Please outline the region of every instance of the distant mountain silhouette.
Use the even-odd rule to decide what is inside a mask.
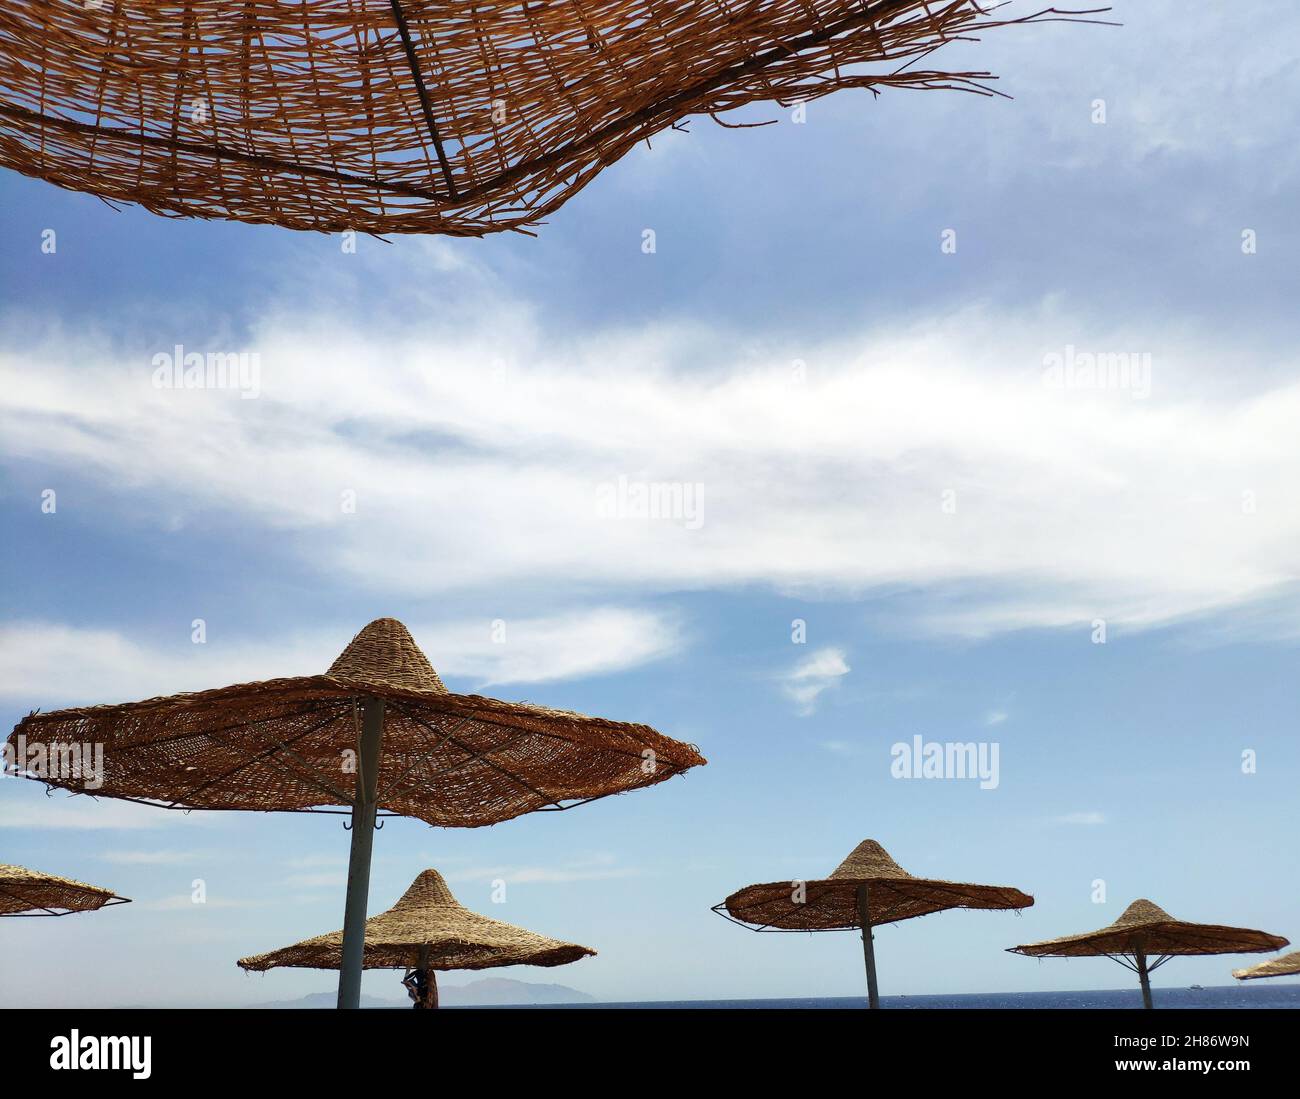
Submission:
[[[501,978],[483,978],[464,985],[452,985],[439,981],[439,997],[441,1006],[506,1006],[595,1002],[595,998],[581,991],[560,984],[541,984]],[[269,1002],[249,1006],[268,1009],[330,1009],[336,1006],[337,992],[330,991],[310,994],[295,1000]],[[362,995],[361,1008],[410,1008],[410,999],[385,999]]]

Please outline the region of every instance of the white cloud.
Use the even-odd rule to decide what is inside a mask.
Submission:
[[[316,854],[305,856],[296,856],[285,860],[287,865],[296,869],[307,869],[327,867],[333,869],[346,869],[348,860],[344,856],[336,854]]]
[[[584,881],[595,881],[639,876],[645,872],[639,868],[619,866],[614,856],[604,853],[550,866],[478,866],[447,872],[447,878],[453,881],[488,882],[500,879],[510,884],[559,884]]]
[[[209,910],[224,909],[243,909],[267,907],[274,903],[273,901],[230,898],[209,898],[202,903],[196,903],[190,893],[184,893],[153,900],[135,902],[137,909],[156,911],[191,911],[201,913]]]
[[[1053,823],[1063,825],[1075,825],[1090,826],[1106,824],[1107,818],[1103,813],[1095,811],[1084,811],[1065,814],[1052,818]]]
[[[813,713],[820,695],[850,671],[843,650],[835,647],[824,647],[809,654],[796,663],[793,668],[781,676],[782,692],[795,703],[800,713],[805,716]]]
[[[150,851],[140,850],[107,851],[99,856],[102,861],[124,865],[168,865],[192,862],[207,856],[193,852],[162,850]]]
[[[666,657],[679,649],[683,643],[677,621],[661,613],[608,607],[542,618],[501,619],[499,635],[485,622],[464,622],[424,629],[417,637],[430,653],[448,654],[444,664],[448,673],[474,678],[484,685],[503,683],[534,683],[598,675],[640,665]]]
[[[1009,715],[1004,710],[991,710],[985,714],[984,723],[987,726],[993,726],[1001,724],[1006,721]]]
[[[342,629],[220,645],[194,645],[184,633],[172,645],[142,644],[113,631],[39,622],[0,623],[0,696],[29,700],[112,702],[284,676],[324,673],[348,641],[359,623]],[[474,678],[480,686],[498,683],[533,683],[605,674],[665,657],[684,644],[676,620],[666,614],[601,606],[548,617],[504,620],[504,641],[496,642],[491,620],[424,625],[409,623],[412,633],[441,674]]]
[[[532,585],[613,592],[765,585],[781,591],[851,594],[878,587],[943,595],[919,622],[932,631],[977,637],[1027,627],[1071,627],[1104,617],[1112,626],[1142,628],[1259,603],[1296,582],[1300,511],[1287,505],[1300,471],[1300,384],[1243,366],[1228,383],[1221,364],[1260,360],[1240,332],[1219,339],[1158,326],[1136,331],[1095,331],[1053,303],[1012,315],[977,308],[926,322],[763,347],[748,335],[670,324],[557,339],[516,303],[485,300],[454,332],[412,323],[396,335],[335,317],[268,314],[249,348],[262,356],[261,398],[242,401],[235,393],[152,388],[147,351],[111,358],[97,342],[59,339],[0,353],[0,445],[10,461],[49,463],[59,479],[92,476],[115,511],[112,521],[182,529],[192,515],[266,533],[320,574],[399,596]],[[1057,389],[1043,384],[1044,355],[1065,348],[1153,355],[1149,398],[1124,389]],[[597,488],[618,479],[703,487],[703,524],[609,516],[597,506]],[[472,652],[467,674],[526,682],[554,673],[532,654]],[[356,514],[340,509],[342,491],[356,491]]]
[[[159,808],[106,799],[94,801],[81,796],[74,800],[62,799],[56,794],[53,798],[42,801],[38,807],[14,803],[0,805],[0,828],[44,830],[129,830],[152,829],[177,825],[180,814]],[[30,781],[14,778],[0,781]]]
[[[329,887],[346,885],[347,879],[346,870],[331,872],[322,872],[307,874],[291,874],[284,879],[287,884],[304,887]]]

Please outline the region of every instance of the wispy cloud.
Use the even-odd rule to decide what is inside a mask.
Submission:
[[[304,856],[294,856],[285,860],[285,864],[290,867],[299,870],[327,867],[338,869],[346,869],[348,858],[338,854],[315,854]]]
[[[527,865],[473,866],[450,872],[446,876],[451,880],[471,881],[478,882],[500,880],[510,883],[558,884],[583,881],[594,881],[641,876],[645,871],[639,868],[618,865],[613,855],[601,854],[578,860],[551,865]]]
[[[288,875],[284,880],[286,884],[308,888],[321,887],[344,886],[347,881],[347,874],[345,870],[334,872],[324,872]]]
[[[824,647],[809,654],[796,663],[794,667],[780,677],[783,693],[796,704],[799,714],[806,716],[814,712],[820,696],[850,671],[843,649],[833,647]]]
[[[1080,811],[1061,815],[1051,818],[1052,823],[1060,825],[1069,825],[1090,826],[1107,824],[1107,818],[1103,813],[1096,811]]]
[[[762,348],[734,332],[676,322],[560,339],[526,309],[492,298],[467,311],[455,332],[422,321],[391,335],[342,316],[268,312],[250,342],[263,362],[261,398],[151,387],[148,348],[109,354],[102,343],[56,334],[0,352],[0,456],[95,481],[108,508],[119,484],[170,502],[152,515],[134,511],[129,522],[183,528],[191,516],[270,533],[309,567],[383,591],[421,595],[522,583],[639,592],[759,584],[775,589],[853,592],[884,585],[930,591],[967,583],[974,594],[959,611],[930,616],[931,629],[968,636],[1092,621],[1142,628],[1265,598],[1296,579],[1300,512],[1285,505],[1300,471],[1292,430],[1300,415],[1300,384],[1265,369],[1237,372],[1251,383],[1225,386],[1220,363],[1263,359],[1240,338],[1092,328],[1052,302],[1011,313],[976,307],[944,317]],[[1152,355],[1149,397],[1122,387],[1064,389],[1045,384],[1045,357],[1083,329],[1089,351]],[[702,526],[601,514],[596,488],[620,477],[705,486]],[[470,653],[467,675],[520,681],[599,670],[568,651],[553,669],[536,655]],[[357,513],[339,507],[343,491],[356,492]],[[721,365],[707,375],[686,368],[704,359]],[[429,500],[454,501],[454,521]]]
[[[122,865],[172,865],[190,863],[210,856],[206,854],[184,851],[159,850],[155,851],[134,851],[127,850],[103,852],[99,857],[102,861]]]
[[[1009,715],[1006,711],[994,709],[987,712],[984,718],[984,724],[987,726],[995,726],[1003,723],[1008,719]]]
[[[57,796],[40,804],[39,808],[18,803],[0,804],[0,828],[43,830],[142,830],[177,826],[179,814],[161,809],[108,799],[93,801],[83,798],[75,800],[60,800]],[[0,781],[25,781],[14,778]]]
[[[30,700],[111,702],[283,676],[317,674],[325,670],[355,632],[356,622],[334,630],[220,644],[193,645],[186,633],[167,645],[136,640],[115,631],[44,622],[0,623],[0,696]],[[666,613],[605,606],[546,616],[407,625],[443,675],[472,677],[479,685],[554,681],[606,674],[661,659],[679,650],[686,643],[676,618]]]
[[[215,898],[210,896],[203,903],[196,903],[190,894],[186,893],[156,899],[134,902],[138,910],[161,911],[188,911],[201,912],[220,909],[248,909],[266,907],[274,904],[274,900],[258,900],[242,898]]]

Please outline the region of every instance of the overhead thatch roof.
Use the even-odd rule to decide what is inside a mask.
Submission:
[[[513,965],[560,966],[597,953],[590,948],[546,937],[467,910],[457,902],[440,874],[432,868],[421,873],[393,908],[366,921],[363,968],[414,968],[420,965],[437,970],[474,970]],[[240,959],[237,964],[248,971],[264,971],[276,967],[338,969],[341,965],[343,932],[336,931],[261,955]]]
[[[127,903],[129,899],[118,896],[109,890],[78,881],[13,865],[0,864],[0,916],[27,915],[62,915],[74,912],[96,910],[110,904]]]
[[[1240,980],[1247,980],[1272,977],[1300,975],[1300,951],[1296,951],[1275,959],[1260,963],[1254,966],[1233,971],[1233,976]]]
[[[1149,900],[1139,899],[1131,904],[1115,922],[1097,930],[1010,948],[1011,952],[1034,957],[1083,957],[1096,956],[1123,957],[1140,953],[1150,957],[1259,952],[1275,950],[1288,944],[1287,939],[1258,930],[1220,925],[1191,923],[1175,919]]]
[[[905,920],[953,908],[994,909],[1020,909],[1033,905],[1033,897],[1012,887],[983,885],[917,878],[902,869],[878,842],[866,839],[826,878],[801,881],[781,881],[748,886],[727,897],[716,909],[736,920],[768,930],[831,930],[857,928],[861,922],[857,906],[857,887],[867,884],[869,921],[873,926]]]
[[[353,804],[360,698],[381,697],[386,706],[378,781],[378,808],[445,827],[473,827],[656,784],[706,762],[695,747],[669,738],[646,725],[622,723],[544,707],[448,692],[401,622],[380,618],[363,629],[324,675],[270,680],[137,702],[31,714],[14,729],[10,743],[24,735],[29,752],[36,745],[95,743],[104,745],[104,775],[94,795],[141,800],[177,808],[279,811],[309,811]],[[50,775],[47,783],[80,791],[81,778]]]
[[[991,74],[931,67],[928,56],[945,43],[1003,25],[1069,16],[1050,8],[1015,19],[967,0],[764,0],[738,4],[635,0],[445,3],[428,0],[190,0],[174,3],[7,1],[0,10],[0,163],[25,174],[167,215],[233,219],[322,231],[411,232],[475,235],[537,223],[637,144],[692,114],[716,114],[760,100],[787,104],[847,88],[950,88],[984,91]]]

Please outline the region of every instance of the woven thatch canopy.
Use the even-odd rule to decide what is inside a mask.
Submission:
[[[150,801],[175,808],[301,811],[352,804],[358,733],[357,700],[368,697],[383,699],[386,709],[377,783],[378,808],[449,828],[488,825],[530,812],[649,786],[705,762],[694,747],[668,738],[645,725],[621,723],[532,705],[448,692],[401,622],[380,618],[363,629],[324,675],[265,681],[132,703],[34,713],[16,726],[9,743],[25,738],[26,747],[64,743],[104,744],[104,776],[94,795]],[[46,775],[47,783],[80,791],[81,778]]]
[[[715,909],[736,920],[768,930],[793,931],[854,929],[862,926],[858,905],[858,887],[867,885],[868,917],[872,926],[900,921],[953,908],[996,909],[1019,909],[1033,905],[1033,897],[1009,886],[987,886],[917,878],[902,869],[877,841],[863,840],[829,877],[801,882],[782,881],[748,886],[731,895]]]
[[[1288,945],[1287,939],[1261,931],[1220,925],[1189,923],[1175,919],[1149,900],[1139,899],[1131,904],[1115,922],[1098,930],[1011,948],[1011,952],[1033,957],[1087,957],[1102,956],[1120,958],[1141,954],[1151,958],[1191,955],[1206,955],[1270,951]]]
[[[422,872],[392,909],[365,921],[364,967],[372,969],[414,968],[422,963],[433,970],[473,970],[516,965],[555,967],[596,953],[587,947],[556,940],[471,912],[459,904],[436,869]],[[343,931],[336,931],[261,955],[240,959],[237,964],[248,971],[265,971],[275,967],[338,969],[341,963]]]
[[[991,17],[969,0],[762,0],[740,5],[662,0],[615,0],[440,3],[433,0],[161,0],[52,3],[47,0],[9,0],[0,11],[0,164],[54,183],[171,215],[226,218],[327,231],[482,233],[531,224],[556,208],[639,142],[693,114],[722,112],[759,100],[783,102],[816,98],[841,88],[955,88],[985,92],[986,73],[937,71],[924,62],[938,45],[982,30],[1059,15],[1053,8],[1017,19]]]
[[[1300,975],[1300,950],[1269,961],[1261,963],[1251,967],[1233,971],[1233,976],[1240,980],[1249,980],[1262,978]]]
[[[97,910],[108,905],[128,903],[128,899],[115,895],[112,891],[74,880],[32,870],[14,865],[0,864],[0,916],[37,915],[58,916],[76,912]]]

